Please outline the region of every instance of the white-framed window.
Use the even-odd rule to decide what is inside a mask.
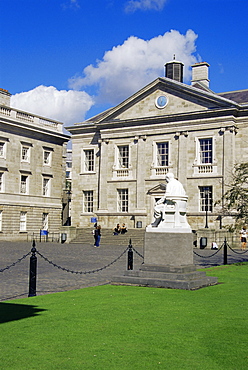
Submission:
[[[42,229],[44,230],[48,230],[48,213],[43,213],[42,216]]]
[[[128,189],[117,189],[117,208],[118,212],[128,212],[128,204],[129,206],[128,197]]]
[[[95,171],[94,154],[94,149],[87,149],[83,150],[83,171],[86,172],[93,172]]]
[[[122,178],[127,178],[131,179],[133,174],[132,175],[131,154],[131,145],[133,144],[124,143],[123,144],[115,146],[115,156],[113,168],[113,179]]]
[[[21,150],[21,161],[24,162],[28,162],[29,164],[30,160],[30,146],[22,145]]]
[[[51,180],[51,178],[49,177],[45,177],[44,175],[43,180],[42,195],[47,197],[50,196]]]
[[[4,211],[0,210],[0,232],[2,232],[2,220],[3,212]]]
[[[4,172],[0,172],[0,192],[3,192],[4,190]]]
[[[27,222],[27,212],[25,212],[21,211],[20,214],[20,231],[26,231],[27,225],[26,226]]]
[[[199,210],[203,212],[207,212],[205,211],[212,212],[213,210],[213,187],[211,186],[200,186],[199,189],[199,197],[200,199]]]
[[[20,193],[23,194],[28,194],[28,185],[29,179],[28,175],[22,174],[21,173],[20,184]]]
[[[163,141],[154,141],[153,144],[153,160],[151,168],[151,173],[152,177],[156,178],[158,176],[165,176],[168,171],[169,171],[170,165],[170,142],[169,140],[165,140]]]
[[[51,166],[52,156],[52,150],[44,149],[43,152],[43,164],[49,166]]]
[[[117,156],[118,154],[117,164],[118,168],[129,168],[129,145],[121,145],[117,147]]]
[[[196,157],[194,167],[194,173],[196,174],[200,174],[217,173],[217,164],[215,160],[215,147],[214,149],[215,144],[214,137],[203,137],[199,138],[196,138]]]
[[[5,158],[6,156],[6,142],[2,141],[0,141],[0,158]]]
[[[88,213],[92,213],[93,211],[93,191],[91,190],[87,190],[89,191],[83,191],[83,212]]]
[[[162,167],[168,167],[169,165],[169,143],[168,141],[166,142],[160,142],[156,143],[156,165]]]
[[[200,138],[199,141],[199,160],[200,164],[212,164],[213,162],[213,140],[210,136],[210,138]]]

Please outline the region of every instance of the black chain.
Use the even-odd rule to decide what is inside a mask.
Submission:
[[[115,260],[111,262],[107,265],[103,267],[94,270],[88,271],[74,271],[63,267],[56,264],[44,256],[38,251],[36,249],[36,253],[41,257],[47,262],[57,268],[70,273],[77,274],[86,274],[95,273],[103,270],[107,268],[116,262],[127,252],[128,248],[129,247],[127,247],[120,256],[115,259]]]
[[[12,267],[13,267],[18,263],[19,263],[23,260],[29,255],[32,253],[30,252],[25,255],[23,255],[23,257],[19,259],[15,262],[10,265],[5,267],[6,268],[0,269],[0,273],[11,268]]]
[[[231,250],[233,252],[240,255],[246,254],[248,251],[248,250],[247,250],[243,252],[238,252],[236,251],[228,245],[228,246]]]
[[[194,254],[202,258],[210,258],[214,256],[218,253],[219,253],[222,248],[224,244],[225,243],[223,243],[220,248],[220,250],[219,248],[216,252],[209,256],[204,256],[200,255],[194,251],[193,252]]]
[[[144,259],[144,256],[137,251],[134,247],[132,247],[133,251],[139,256]]]

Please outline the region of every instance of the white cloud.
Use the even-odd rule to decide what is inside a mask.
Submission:
[[[97,62],[97,66],[89,65],[83,70],[83,75],[74,77],[69,80],[69,84],[70,88],[79,89],[89,86],[95,86],[98,90],[98,102],[116,104],[147,84],[159,76],[164,76],[164,64],[172,59],[175,53],[176,59],[184,63],[184,72],[185,80],[188,81],[191,77],[189,67],[197,61],[194,55],[196,48],[195,43],[197,36],[192,30],[188,30],[184,36],[174,29],[162,35],[155,37],[149,40],[145,40],[132,36],[127,39],[124,43],[113,48],[112,50],[105,52],[103,59]]]
[[[11,98],[11,106],[15,108],[63,122],[68,125],[77,122],[81,122],[84,120],[85,114],[93,104],[93,100],[86,92],[69,90],[70,91],[62,90],[58,90],[52,86],[47,87],[47,86],[40,85],[32,90],[13,95]]]
[[[167,0],[130,0],[126,3],[125,10],[127,12],[134,12],[137,10],[153,10],[151,9],[158,11],[162,10]]]
[[[80,8],[79,1],[80,0],[67,0],[67,1],[61,4],[63,10],[65,10],[69,8],[74,9],[78,9]]]

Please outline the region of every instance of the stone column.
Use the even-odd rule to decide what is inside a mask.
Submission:
[[[188,137],[188,132],[180,132],[180,134],[178,138],[178,155],[177,172],[177,176],[180,181],[186,189],[187,181],[187,170],[188,166],[187,165]]]
[[[146,166],[145,156],[146,138],[145,136],[141,136],[137,141],[136,162],[136,205],[135,210],[144,212],[146,211],[145,200],[145,181],[146,171],[145,164]]]
[[[101,211],[106,211],[106,213],[108,209],[107,190],[107,185],[108,165],[108,142],[107,142],[100,140],[100,156],[99,160],[98,181],[98,210]]]

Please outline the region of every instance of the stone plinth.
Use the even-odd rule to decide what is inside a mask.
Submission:
[[[132,285],[167,288],[191,290],[217,284],[217,278],[213,277],[208,277],[204,271],[196,271],[196,267],[193,263],[193,242],[192,233],[188,232],[158,232],[158,228],[154,228],[154,231],[145,232],[144,251],[144,264],[141,265],[139,270],[126,270],[122,276],[113,277],[112,284],[117,285]]]
[[[171,232],[151,232],[145,232],[144,249],[144,264],[153,265],[168,265],[172,266],[193,265],[193,240],[192,233],[188,233],[179,232],[181,233]]]

